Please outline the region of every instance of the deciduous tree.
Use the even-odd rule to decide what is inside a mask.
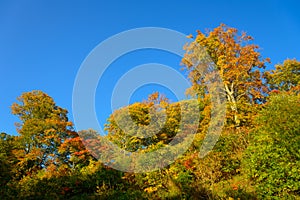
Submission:
[[[72,122],[69,121],[67,115],[67,110],[57,106],[52,98],[46,94],[40,91],[25,92],[19,97],[17,98],[18,102],[12,105],[12,113],[18,116],[21,122],[17,124],[17,128],[23,148],[17,154],[20,161],[18,164],[20,170],[29,174],[33,171],[52,165],[58,166],[63,163],[67,162],[68,158],[68,154],[60,154],[58,150],[61,144],[68,139],[72,138],[76,135],[72,128]]]
[[[205,96],[208,92],[206,87],[205,74],[201,72],[201,65],[197,65],[197,61],[200,61],[208,56],[215,65],[222,80],[224,85],[223,89],[227,99],[229,108],[229,113],[232,117],[234,125],[238,126],[243,122],[247,121],[247,115],[250,115],[249,110],[246,106],[250,104],[252,105],[257,103],[264,98],[263,93],[266,89],[261,78],[261,69],[265,69],[265,62],[269,61],[269,59],[262,59],[258,45],[252,44],[253,38],[245,33],[243,31],[240,35],[237,29],[221,24],[220,26],[207,33],[199,31],[194,41],[185,47],[186,53],[182,61],[189,73],[189,77],[192,83],[192,87],[189,89],[188,94],[197,95],[201,97]]]
[[[300,91],[300,62],[295,59],[287,59],[281,64],[276,65],[274,70],[268,71],[265,74],[267,81],[271,90],[292,91]]]

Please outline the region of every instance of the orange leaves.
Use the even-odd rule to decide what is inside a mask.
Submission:
[[[193,35],[191,34],[186,37],[188,38],[193,38]]]
[[[275,89],[271,91],[270,94],[279,94],[280,92],[281,91]]]
[[[186,169],[191,169],[192,167],[192,160],[188,160],[184,161],[183,165],[184,165]]]
[[[12,104],[12,113],[18,116],[21,121],[18,131],[20,135],[19,141],[21,146],[20,149],[23,148],[24,155],[20,155],[18,165],[22,166],[23,172],[30,170],[35,166],[42,168],[51,168],[53,164],[58,165],[68,162],[70,152],[66,150],[68,149],[66,144],[62,146],[62,143],[76,136],[72,130],[72,122],[69,122],[67,116],[68,111],[56,105],[53,99],[49,96],[41,91],[24,92],[18,99],[19,102]]]
[[[67,139],[60,147],[60,151],[61,153],[68,152],[72,155],[70,156],[75,156],[81,159],[82,159],[89,155],[89,152],[85,147],[80,137],[78,136],[76,137]]]
[[[157,189],[156,187],[148,187],[143,190],[148,193],[152,193],[158,190]]]
[[[206,54],[210,55],[211,60],[215,63],[225,86],[224,91],[231,106],[229,108],[228,112],[232,113],[234,123],[239,126],[239,122],[244,120],[238,118],[238,112],[244,110],[238,107],[241,106],[256,103],[262,99],[262,92],[265,91],[265,86],[261,80],[262,76],[260,69],[265,67],[265,62],[269,62],[269,59],[262,59],[258,46],[250,43],[254,39],[245,33],[239,34],[237,29],[229,27],[222,23],[220,26],[205,34],[199,31],[195,41],[185,47],[186,53],[182,60],[182,64],[186,64],[186,68],[189,73],[189,77],[193,85],[189,90],[189,94],[193,94],[202,97],[208,93],[205,83],[205,78],[206,74],[202,73],[197,70],[198,66],[194,66],[190,63],[197,63],[202,62]],[[199,50],[199,46],[204,48],[206,50]]]
[[[238,190],[239,189],[239,185],[237,184],[232,184],[232,189],[234,190]]]

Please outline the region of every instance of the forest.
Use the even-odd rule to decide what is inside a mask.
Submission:
[[[22,93],[11,106],[11,113],[19,118],[16,128],[19,135],[0,133],[0,199],[150,199],[225,199],[229,200],[256,199],[300,199],[300,62],[290,57],[278,64],[271,64],[272,59],[263,57],[259,46],[255,44],[253,37],[235,28],[222,24],[206,32],[198,31],[190,44],[183,47],[186,52],[181,63],[192,85],[186,92],[187,96],[194,97],[197,101],[187,101],[171,102],[162,94],[155,92],[149,95],[148,99],[117,110],[108,117],[105,129],[108,135],[100,135],[93,129],[75,131],[73,122],[68,120],[68,111],[55,103],[54,99],[42,91],[36,90]],[[163,167],[153,171],[137,173],[131,171],[125,172],[113,168],[114,162],[107,152],[114,151],[102,141],[109,140],[120,148],[130,152],[148,153],[172,144],[180,149],[180,143],[188,134],[193,134],[194,139],[188,149],[172,163],[160,163]],[[205,77],[205,73],[192,63],[201,58],[203,52],[197,50],[198,46],[204,47],[218,71],[224,86],[222,90],[226,100],[225,121],[219,139],[211,151],[203,158],[198,156],[212,118],[212,101]],[[139,127],[150,125],[152,109],[158,105],[164,109],[168,117],[160,130],[148,137],[138,137]],[[182,135],[176,138],[184,114],[181,110],[181,106],[196,107],[199,120],[195,133],[190,133],[187,127]],[[132,119],[137,126],[127,125],[125,130],[115,122],[126,117],[125,110],[129,110]],[[99,155],[106,155],[100,159],[91,153],[91,149]],[[151,163],[152,157],[148,157],[147,162]],[[133,166],[137,168],[144,166]],[[270,70],[265,69],[270,66]]]

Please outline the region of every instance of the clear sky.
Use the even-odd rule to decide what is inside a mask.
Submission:
[[[223,23],[243,31],[254,37],[254,42],[259,45],[263,56],[271,58],[272,64],[268,66],[270,68],[288,58],[300,59],[300,14],[299,10],[300,4],[298,0],[266,1],[261,0],[247,1],[236,0],[218,1],[197,1],[153,0],[149,1],[143,0],[119,0],[79,1],[75,0],[65,1],[59,0],[45,1],[29,0],[25,1],[7,0],[0,0],[0,131],[16,134],[14,124],[18,119],[10,113],[10,106],[22,92],[38,89],[44,91],[54,98],[58,105],[69,110],[69,116],[72,121],[72,91],[75,78],[80,65],[92,49],[102,41],[115,34],[129,29],[141,27],[163,27],[179,31],[186,34],[195,34],[197,29],[204,31],[207,28],[213,28]],[[151,51],[146,51],[139,53],[133,54],[121,59],[112,66],[102,89],[97,90],[97,114],[100,121],[103,124],[111,111],[104,104],[110,97],[110,91],[116,77],[120,77],[122,72],[121,68],[125,65],[127,70],[136,65],[151,62],[163,63],[179,69],[180,58],[172,55]],[[154,90],[162,90],[159,86],[151,86],[143,87],[135,94],[132,101],[144,99],[147,92]],[[170,92],[170,99],[174,98]]]

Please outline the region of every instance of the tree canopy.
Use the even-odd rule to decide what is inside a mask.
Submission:
[[[254,38],[234,28],[222,24],[209,32],[198,31],[194,41],[185,46],[186,53],[182,62],[192,84],[186,94],[194,96],[196,100],[190,98],[177,102],[172,102],[163,95],[155,92],[142,102],[137,102],[114,111],[107,119],[105,127],[108,135],[100,135],[93,129],[75,131],[72,123],[68,118],[68,111],[56,104],[53,98],[41,91],[36,90],[22,93],[11,107],[12,113],[20,118],[16,126],[18,135],[10,135],[6,133],[0,133],[0,199],[7,199],[217,199],[300,199],[300,96],[299,91],[300,85],[300,62],[295,59],[288,59],[268,70],[264,69],[270,59],[262,57],[259,46],[254,44]],[[219,138],[213,149],[203,158],[199,158],[199,150],[206,141],[205,139],[213,117],[213,100],[208,85],[208,75],[203,68],[206,63],[219,73],[223,85],[220,91],[225,95],[227,101],[226,108],[226,121]],[[185,140],[192,135],[193,139],[186,150],[175,160],[166,164],[158,159],[159,163],[154,163],[160,155],[151,153],[168,146],[180,151]],[[131,168],[140,169],[144,167],[145,161],[162,166],[154,171],[137,173],[115,170],[114,164],[123,162]],[[138,152],[143,156],[144,162],[129,163],[124,157],[114,157],[114,151],[108,144],[108,140],[124,152],[130,155]],[[193,123],[197,118],[197,124]]]

